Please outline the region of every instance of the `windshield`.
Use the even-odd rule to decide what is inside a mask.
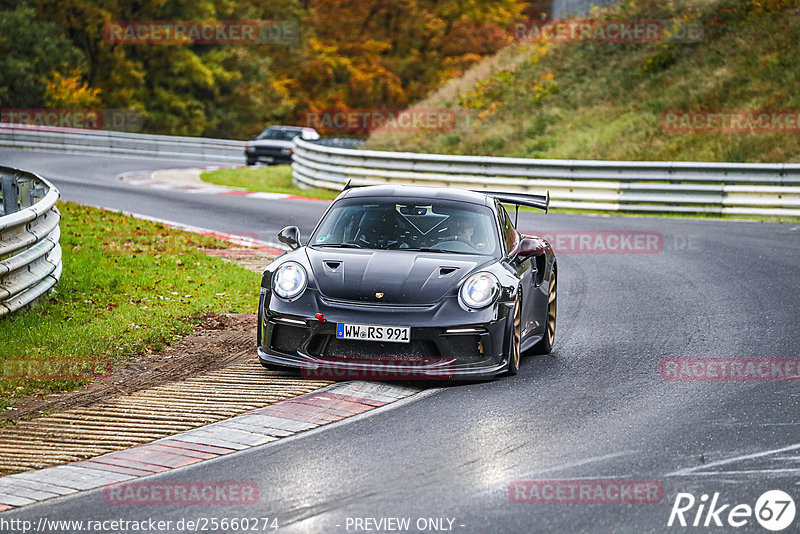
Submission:
[[[298,130],[288,130],[272,128],[267,128],[256,138],[259,140],[281,140],[290,141],[302,133]]]
[[[396,199],[382,200],[360,198],[340,201],[327,214],[312,237],[309,244],[318,247],[357,248],[377,250],[408,250],[488,255],[493,256],[498,255],[500,249],[492,211],[487,207],[460,202],[423,199],[401,200]]]

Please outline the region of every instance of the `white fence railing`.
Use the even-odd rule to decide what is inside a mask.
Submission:
[[[0,123],[0,146],[25,148],[85,154],[135,156],[175,159],[185,159],[215,162],[244,163],[244,141],[163,135],[157,135],[100,130],[95,130],[53,127],[6,123]]]
[[[573,160],[549,160],[472,156],[459,156],[342,149],[322,146],[297,140],[292,163],[294,181],[302,186],[341,189],[349,180],[355,185],[390,183],[446,186],[480,190],[501,190],[540,193],[550,190],[552,207],[576,209],[642,212],[707,213],[731,215],[800,216],[800,164],[757,164],[670,162],[628,162]]]
[[[10,123],[0,123],[0,147],[9,147],[35,149],[83,154],[133,156],[150,157],[170,159],[185,159],[210,162],[243,164],[245,160],[244,151],[245,141],[178,136],[132,133],[104,130],[95,130],[44,126]],[[324,138],[314,142],[322,145],[345,148],[357,148],[363,144],[362,140],[347,138]]]
[[[398,183],[440,185],[473,189],[504,189],[510,191],[551,192],[551,206],[558,208],[642,212],[711,213],[731,215],[800,216],[800,164],[757,164],[670,162],[626,162],[571,160],[549,160],[368,151],[351,149],[354,140],[326,139],[313,143],[297,139],[293,159],[293,176],[298,185],[340,189],[348,180],[355,184]],[[72,129],[1,123],[0,128],[0,145],[91,154],[107,154],[196,160],[212,162],[243,163],[243,141]]]
[[[59,197],[59,191],[45,180],[35,174],[6,167],[0,167],[0,192],[2,196],[2,210],[0,214],[0,317],[30,303],[53,287],[60,278],[62,269],[61,249],[59,244],[60,232],[59,224],[60,214],[55,205]]]

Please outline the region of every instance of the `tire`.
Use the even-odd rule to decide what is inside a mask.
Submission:
[[[552,350],[554,345],[557,313],[557,271],[554,264],[549,286],[548,295],[547,322],[545,328],[545,332],[542,340],[532,347],[531,352],[534,354],[549,354]]]
[[[256,164],[256,162],[255,160],[247,159],[246,161],[246,165],[248,166],[252,166]]]
[[[521,352],[521,310],[522,306],[521,293],[519,293],[514,305],[513,317],[511,327],[509,343],[509,359],[505,375],[509,376],[513,376],[517,374],[520,368]]]

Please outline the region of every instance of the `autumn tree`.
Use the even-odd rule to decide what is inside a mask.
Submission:
[[[80,51],[65,35],[61,27],[53,22],[36,20],[34,9],[27,6],[25,2],[9,2],[5,1],[0,16],[0,107],[9,108],[32,108],[44,106],[47,83],[53,79],[53,73],[66,74],[76,71],[80,74],[88,65]]]
[[[0,0],[0,80],[0,103],[17,107],[94,102],[100,107],[136,109],[143,113],[147,132],[246,138],[274,122],[298,123],[305,111],[334,108],[396,108],[405,106],[509,42],[507,27],[512,20],[520,18],[527,3],[516,0],[221,0],[174,1],[144,0],[125,2],[118,0]],[[107,22],[121,21],[252,20],[295,21],[301,37],[297,43],[175,44],[125,44],[103,38]]]

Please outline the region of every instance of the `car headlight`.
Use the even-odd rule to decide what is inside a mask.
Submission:
[[[291,154],[293,153],[293,149],[291,148],[282,148],[281,151],[284,154]]]
[[[462,285],[459,294],[461,300],[463,304],[472,309],[478,309],[486,307],[495,301],[500,292],[499,282],[493,274],[486,272],[479,272],[466,279]]]
[[[300,263],[292,262],[286,262],[277,269],[272,278],[272,287],[274,292],[280,297],[287,299],[292,299],[299,296],[305,289],[307,285],[307,276],[306,271]]]

